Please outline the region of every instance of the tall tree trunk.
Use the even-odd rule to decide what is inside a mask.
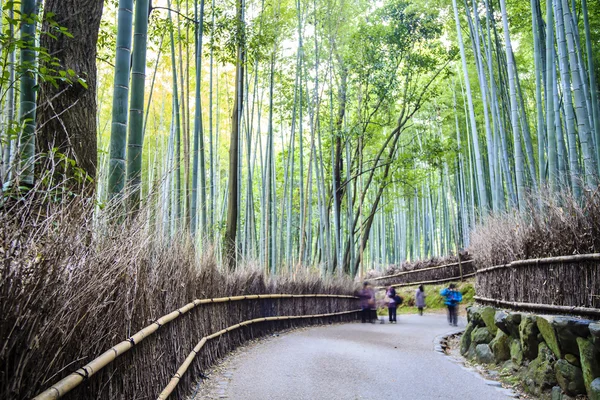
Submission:
[[[197,220],[198,183],[200,183],[201,220],[201,226],[204,234],[207,234],[206,201],[206,182],[204,136],[202,121],[201,87],[202,49],[203,30],[204,8],[204,0],[200,0],[200,8],[196,1],[195,4],[196,32],[195,30],[196,72],[195,104],[194,127],[193,161],[192,182],[191,209],[191,230],[192,234],[196,234]],[[199,169],[200,166],[200,179],[198,179]]]
[[[236,244],[238,209],[238,179],[239,149],[239,135],[242,105],[243,96],[244,58],[244,0],[237,0],[236,4],[237,22],[237,47],[236,70],[236,78],[230,140],[229,159],[228,196],[227,218],[225,235],[223,245],[223,261],[225,266],[230,270],[235,269],[236,263]]]
[[[47,152],[56,147],[58,151],[75,160],[79,166],[93,179],[96,175],[97,154],[96,95],[96,53],[98,34],[104,0],[46,0],[44,7],[45,16],[54,15],[52,19],[61,27],[66,28],[70,35],[56,32],[56,26],[50,23],[50,18],[44,18],[40,40],[40,46],[59,61],[60,69],[67,71],[72,70],[77,77],[69,76],[72,83],[58,81],[56,87],[52,82],[40,81],[39,102],[37,121],[39,128],[37,135],[38,140],[37,144],[39,152]],[[76,81],[76,77],[85,80],[85,84]]]

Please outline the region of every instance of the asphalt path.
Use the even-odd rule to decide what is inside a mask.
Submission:
[[[390,399],[498,400],[511,398],[509,394],[444,354],[435,351],[435,345],[438,338],[457,329],[448,325],[444,315],[432,314],[423,316],[413,315],[398,315],[398,324],[368,324],[357,323],[322,326],[290,332],[247,347],[230,357],[221,370],[221,374],[211,378],[213,389],[198,395],[195,399],[222,398],[245,400],[298,400],[321,399],[325,400]],[[459,320],[459,327],[465,324],[464,320]]]

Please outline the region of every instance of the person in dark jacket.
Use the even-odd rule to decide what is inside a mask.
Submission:
[[[423,315],[423,310],[425,306],[425,298],[426,296],[424,290],[424,286],[420,285],[415,294],[416,305],[421,316]]]
[[[440,291],[440,293],[445,299],[445,303],[448,309],[448,321],[450,325],[457,326],[458,308],[459,303],[462,301],[462,295],[456,288],[454,284],[450,284],[448,288],[445,288]]]
[[[398,305],[396,299],[397,295],[395,290],[391,285],[387,290],[386,294],[388,301],[387,306],[388,304],[389,322],[392,323],[396,323],[396,310]]]
[[[368,322],[372,322],[373,318],[371,310],[375,305],[375,295],[374,291],[370,286],[368,282],[364,282],[363,289],[359,291],[358,297],[360,298],[361,313],[361,317],[362,323]]]

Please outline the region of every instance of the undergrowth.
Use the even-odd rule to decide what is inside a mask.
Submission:
[[[276,293],[325,293],[352,294],[356,288],[352,282],[342,278],[322,279],[318,274],[303,270],[294,275],[267,277],[261,269],[246,264],[234,273],[220,271],[211,250],[199,254],[188,233],[169,237],[161,233],[160,219],[151,208],[141,210],[136,217],[122,218],[118,206],[110,205],[99,211],[94,201],[78,196],[56,201],[33,189],[29,194],[9,197],[0,210],[0,274],[0,313],[2,320],[0,327],[0,398],[23,399],[32,397],[58,380],[158,318],[196,299],[245,294]],[[256,306],[248,310],[233,306],[222,316],[215,307],[199,312],[196,317],[160,330],[157,339],[143,341],[144,349],[127,353],[119,371],[132,374],[130,378],[103,376],[110,384],[97,383],[95,395],[80,394],[70,398],[126,398],[156,396],[156,388],[165,384],[200,337],[237,322],[239,318],[252,318],[265,312]],[[208,358],[196,365],[196,371],[248,337],[264,334],[260,327],[240,331],[235,340],[224,339],[215,344],[214,351],[208,346]],[[349,306],[332,300],[313,305],[306,313],[317,313]],[[272,302],[274,312],[297,312],[302,305],[297,302]]]

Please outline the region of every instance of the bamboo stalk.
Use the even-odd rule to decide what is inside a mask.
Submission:
[[[42,400],[57,399],[63,396],[83,382],[83,381],[99,371],[120,356],[148,337],[155,333],[159,328],[168,323],[185,314],[194,308],[202,304],[232,302],[245,300],[266,299],[301,298],[336,298],[357,299],[357,296],[328,294],[262,294],[258,295],[246,295],[216,298],[206,299],[197,299],[172,312],[161,317],[151,324],[145,327],[126,340],[123,341],[114,346],[90,362],[58,382],[34,398],[34,400]]]
[[[526,266],[536,264],[542,265],[551,264],[571,262],[594,261],[600,261],[600,253],[595,253],[591,254],[577,255],[568,256],[564,256],[545,258],[538,258],[534,259],[513,261],[513,262],[506,264],[498,265],[478,270],[477,274],[484,273],[499,269],[514,267]]]
[[[555,305],[531,303],[515,302],[487,298],[476,296],[474,296],[474,299],[479,302],[493,304],[499,306],[504,306],[512,308],[539,311],[558,312],[563,313],[587,315],[600,316],[600,309],[594,308]]]
[[[184,373],[185,373],[198,353],[206,343],[207,341],[218,337],[226,333],[237,329],[241,327],[261,322],[289,320],[294,319],[320,318],[344,315],[360,312],[362,310],[350,310],[352,311],[337,312],[335,313],[309,315],[293,316],[285,316],[263,317],[244,321],[214,333],[208,336],[203,337],[194,349],[189,354],[184,361],[168,384],[158,397],[158,400],[163,400],[168,398],[172,393],[176,387]]]
[[[373,281],[381,280],[400,276],[414,273],[432,270],[444,268],[458,265],[462,266],[462,265],[474,262],[474,260],[467,260],[469,261],[465,261],[454,263],[438,266],[419,269],[408,271],[404,271],[396,274],[379,277],[371,279]]]

